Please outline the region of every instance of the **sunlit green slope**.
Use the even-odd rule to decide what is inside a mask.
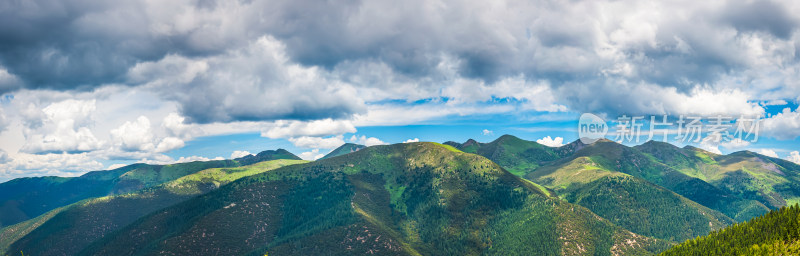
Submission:
[[[600,218],[583,207],[549,196],[532,182],[521,179],[481,156],[461,152],[445,145],[433,143],[407,143],[383,146],[374,146],[341,156],[299,165],[293,165],[238,180],[207,194],[156,212],[94,243],[80,254],[90,255],[151,254],[210,255],[224,254],[283,255],[308,255],[329,254],[352,255],[372,253],[382,255],[462,255],[483,254],[506,255],[647,255],[667,248],[665,242],[632,233]]]

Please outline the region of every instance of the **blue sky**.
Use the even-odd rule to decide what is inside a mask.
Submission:
[[[241,1],[193,0],[162,1],[28,0],[0,5],[0,180],[43,175],[72,176],[138,162],[160,164],[231,157],[282,147],[311,160],[348,141],[371,145],[416,139],[435,142],[475,140],[488,142],[505,133],[555,146],[577,140],[577,119],[583,113],[594,113],[610,121],[619,116],[757,116],[763,119],[759,142],[706,141],[695,145],[720,154],[746,149],[800,163],[800,18],[800,2],[787,0],[714,1],[516,1],[360,1],[338,2],[263,0]]]
[[[523,122],[511,121],[514,117],[507,115],[485,116],[477,118],[479,122],[471,118],[457,117],[444,118],[430,124],[395,126],[374,126],[358,127],[358,132],[343,134],[346,142],[352,142],[348,139],[353,136],[363,136],[379,138],[383,143],[400,143],[412,139],[437,142],[454,141],[461,143],[469,139],[473,139],[482,142],[490,142],[505,134],[510,134],[528,140],[534,141],[549,137],[553,139],[562,138],[561,144],[567,144],[578,139],[577,127],[578,123],[575,113],[564,113],[560,116],[563,120],[532,122]],[[253,153],[268,149],[283,148],[298,154],[309,150],[297,147],[287,140],[266,138],[257,133],[242,133],[237,134],[202,137],[189,142],[185,147],[168,152],[167,155],[176,158],[193,155],[211,158],[228,155],[235,150],[243,150]],[[800,144],[800,140],[780,140],[762,135],[758,140],[747,145],[731,147],[718,146],[714,148],[725,154],[743,150],[759,152],[763,149],[770,149],[783,158],[788,157],[791,151],[796,151]],[[672,134],[667,141],[678,146],[690,145],[705,148],[704,144],[677,140]],[[622,143],[631,146],[646,142],[648,133],[646,124],[639,142],[626,140]],[[616,125],[612,120],[605,120],[612,129],[605,138],[614,139],[616,134],[612,127]],[[783,110],[779,108],[770,107],[773,115]],[[653,139],[661,140],[661,136],[657,133]],[[322,155],[331,150],[321,150]],[[709,135],[704,133],[704,137]]]

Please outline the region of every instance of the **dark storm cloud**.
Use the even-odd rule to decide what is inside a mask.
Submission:
[[[751,69],[754,62],[743,53],[751,47],[742,41],[747,34],[760,33],[764,40],[791,40],[796,25],[785,5],[774,2],[700,2],[695,4],[633,1],[484,1],[312,1],[308,0],[244,1],[168,1],[160,2],[75,0],[71,1],[13,0],[0,3],[0,66],[15,77],[4,85],[0,79],[0,94],[22,87],[32,89],[47,88],[60,90],[87,89],[111,83],[135,85],[152,84],[164,98],[178,103],[183,114],[196,122],[225,122],[238,120],[307,119],[348,116],[364,110],[364,103],[347,82],[354,71],[346,69],[354,63],[377,63],[389,67],[392,73],[408,81],[421,84],[420,91],[438,91],[434,88],[454,76],[442,73],[443,65],[454,65],[456,77],[479,80],[491,84],[504,78],[522,75],[528,80],[545,81],[563,94],[558,96],[573,107],[588,100],[568,94],[583,87],[595,87],[595,95],[614,94],[613,80],[629,84],[644,83],[688,93],[698,85],[712,85],[724,77]],[[135,65],[163,63],[168,56],[178,56],[186,63],[208,63],[208,68],[191,75],[192,80],[167,79],[169,72],[132,78]],[[259,66],[258,59],[238,58],[236,52],[250,52],[254,41],[265,36],[282,45],[279,54],[285,54],[287,60],[267,65],[266,70],[250,69],[240,65]],[[308,68],[319,68],[316,81],[296,83],[283,66],[296,65]],[[614,100],[596,103],[601,110],[613,111]],[[385,85],[378,82],[354,86],[384,89]],[[247,108],[234,98],[250,96]],[[243,68],[239,70],[225,69],[221,64]],[[252,79],[232,79],[233,75]]]
[[[61,90],[78,89],[90,89],[104,84],[122,82],[128,69],[139,62],[157,60],[169,52],[192,56],[215,54],[237,45],[235,42],[215,45],[211,44],[197,44],[195,37],[204,32],[198,28],[176,33],[154,33],[154,23],[152,10],[146,10],[144,5],[135,1],[125,1],[73,0],[67,1],[33,0],[18,1],[14,0],[0,3],[0,64],[22,80],[27,88],[34,89],[44,88]]]
[[[761,31],[766,32],[783,39],[789,39],[797,26],[797,20],[781,5],[772,1],[766,0],[760,0],[758,1],[737,1],[733,2],[724,9],[720,18],[720,20],[733,26],[740,31]]]

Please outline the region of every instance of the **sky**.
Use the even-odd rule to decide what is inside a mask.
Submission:
[[[236,157],[282,147],[308,160],[316,159],[345,142],[373,145],[414,141],[491,141],[506,133],[555,147],[578,139],[578,120],[582,113],[593,113],[612,126],[621,116],[667,116],[672,124],[682,116],[704,117],[706,125],[717,116],[759,119],[759,139],[670,141],[678,146],[693,145],[722,155],[744,149],[800,163],[800,18],[800,1],[579,1],[303,1],[132,0],[128,1],[78,0],[13,0],[0,2],[0,181],[29,176],[78,176],[88,171],[109,169],[138,162],[157,164]],[[645,142],[624,141],[627,146]],[[608,138],[619,129],[611,127]]]

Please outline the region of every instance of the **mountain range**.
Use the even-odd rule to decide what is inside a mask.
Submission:
[[[317,161],[304,161],[282,148],[230,160],[160,165],[136,164],[112,170],[92,172],[76,178],[46,177],[16,179],[0,185],[0,254],[57,255],[140,255],[163,254],[188,255],[341,255],[364,254],[395,255],[648,255],[687,249],[682,243],[707,235],[724,234],[729,229],[768,217],[784,207],[800,202],[800,165],[747,151],[719,155],[689,146],[680,148],[668,143],[650,141],[632,148],[606,139],[588,145],[577,141],[558,147],[549,147],[506,134],[491,142],[420,142],[366,147],[347,143]],[[774,246],[772,240],[757,242]]]

